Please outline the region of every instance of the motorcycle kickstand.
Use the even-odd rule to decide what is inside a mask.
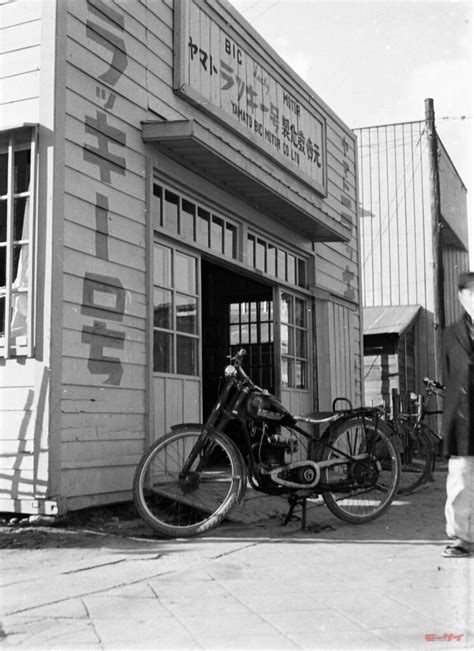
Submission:
[[[296,506],[301,503],[302,511],[302,516],[301,520],[302,522],[301,529],[306,531],[306,516],[307,498],[305,497],[300,498],[292,495],[288,497],[289,507],[288,513],[283,517],[281,522],[282,526],[286,526],[292,517]]]

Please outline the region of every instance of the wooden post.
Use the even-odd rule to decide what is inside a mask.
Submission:
[[[400,414],[400,397],[396,388],[392,388],[392,419],[397,419]]]
[[[429,153],[429,170],[432,240],[433,272],[433,287],[434,337],[434,354],[436,380],[442,377],[442,331],[445,325],[443,266],[441,241],[440,240],[441,222],[440,191],[438,157],[438,141],[435,126],[435,119],[433,99],[425,99],[425,116]]]

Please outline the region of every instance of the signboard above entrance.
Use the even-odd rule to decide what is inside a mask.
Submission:
[[[175,69],[175,91],[215,117],[270,156],[279,164],[290,170],[320,194],[326,195],[326,121],[305,99],[278,78],[278,71],[271,72],[271,63],[263,61],[251,44],[238,37],[231,37],[228,25],[209,15],[209,7],[193,1],[175,3],[175,46],[177,57]]]

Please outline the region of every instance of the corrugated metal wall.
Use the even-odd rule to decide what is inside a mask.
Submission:
[[[418,388],[422,389],[421,380],[425,375],[434,376],[434,302],[431,197],[429,170],[428,146],[424,121],[370,127],[354,130],[358,138],[360,207],[361,220],[363,300],[364,306],[391,305],[422,305],[416,326],[416,365]],[[446,231],[452,227],[454,235],[467,232],[466,191],[441,142],[439,144],[439,167],[442,216],[447,224]],[[446,232],[443,238],[444,296],[448,324],[459,312],[456,296],[456,284],[459,273],[468,266],[467,250],[461,250],[455,236]]]

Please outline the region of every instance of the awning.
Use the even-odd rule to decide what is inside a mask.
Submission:
[[[259,155],[249,156],[241,150],[234,148],[216,133],[211,132],[194,120],[144,122],[142,128],[142,137],[145,142],[153,143],[168,155],[246,201],[287,227],[293,229],[306,236],[313,241],[348,241],[351,234],[350,227],[343,220],[339,221],[324,212],[317,204],[322,204],[321,196],[282,168],[277,168],[278,174],[271,173],[267,168],[273,164],[263,166],[258,164]]]
[[[396,334],[400,336],[404,334],[413,324],[421,307],[420,305],[407,305],[403,306],[385,306],[363,307],[363,317],[364,335]]]

